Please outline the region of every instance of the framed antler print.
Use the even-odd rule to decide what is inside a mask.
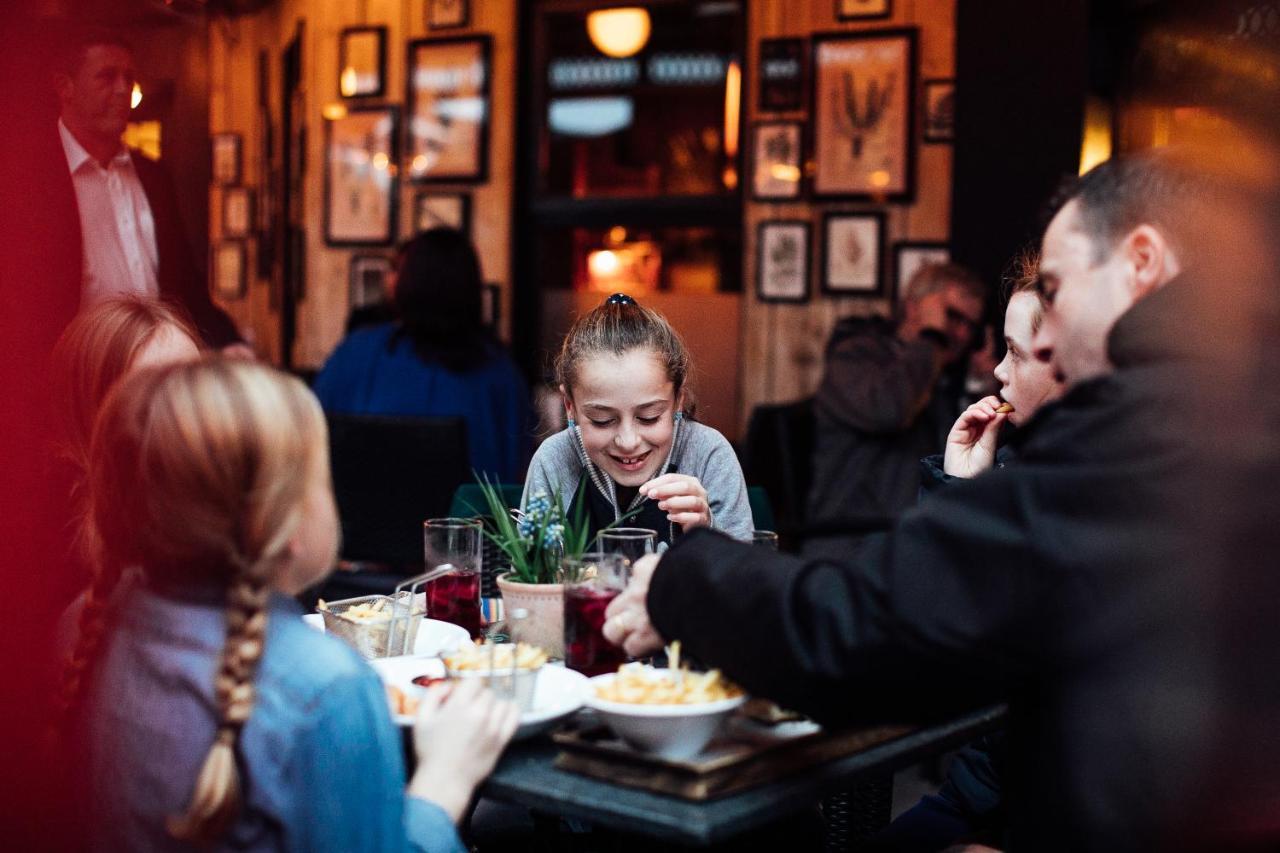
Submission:
[[[816,35],[813,39],[812,105],[813,195],[819,198],[840,198],[885,201],[910,201],[914,194],[914,121],[915,61],[917,30],[913,28]]]

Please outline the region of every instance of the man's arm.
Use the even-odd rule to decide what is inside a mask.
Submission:
[[[651,579],[647,599],[649,619],[666,640],[680,639],[691,656],[721,669],[749,690],[829,722],[922,719],[1005,698],[1010,678],[1034,670],[1041,649],[1027,639],[1043,621],[1056,576],[1036,549],[1027,514],[1013,506],[1014,483],[1008,473],[998,472],[978,480],[955,484],[903,518],[887,538],[865,546],[851,563],[805,562],[795,557],[735,543],[711,532],[692,531],[665,555]]]

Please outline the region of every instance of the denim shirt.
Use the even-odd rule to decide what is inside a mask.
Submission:
[[[439,806],[406,794],[402,739],[392,723],[383,686],[375,672],[348,646],[305,625],[293,600],[274,594],[270,603],[264,655],[256,672],[254,710],[239,736],[237,752],[242,802],[240,814],[216,847],[225,850],[285,851],[465,851],[451,820]],[[167,835],[166,817],[183,813],[215,734],[214,676],[226,631],[224,604],[179,602],[131,585],[116,598],[111,626],[90,684],[85,721],[92,797],[91,847],[106,850],[174,850],[190,848]]]

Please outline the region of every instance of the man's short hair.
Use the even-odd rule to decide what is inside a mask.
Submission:
[[[1212,182],[1203,171],[1185,167],[1170,152],[1153,150],[1110,158],[1081,176],[1066,179],[1051,199],[1044,220],[1045,225],[1070,202],[1078,201],[1081,224],[1093,243],[1095,263],[1109,257],[1116,244],[1142,223],[1156,227],[1176,248],[1188,248],[1195,235],[1191,233],[1214,193]]]
[[[72,77],[79,71],[90,48],[97,46],[116,46],[133,53],[133,46],[121,33],[109,28],[97,26],[78,25],[67,28],[60,39],[53,66],[54,72]]]
[[[955,263],[933,263],[923,265],[912,276],[907,284],[903,295],[904,301],[915,301],[950,286],[956,286],[977,299],[986,300],[986,287],[978,276],[967,268]]]

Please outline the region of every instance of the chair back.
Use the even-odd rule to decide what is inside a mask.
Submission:
[[[814,449],[815,423],[811,397],[797,402],[756,406],[750,417],[743,461],[744,473],[748,483],[763,488],[771,502],[778,532],[783,535],[796,534],[804,527],[806,501],[812,478],[812,456]]]
[[[423,570],[423,520],[448,515],[451,497],[459,485],[471,479],[465,423],[462,418],[397,417],[337,414],[328,416],[334,489],[342,527],[342,557],[348,560],[381,563],[409,574]]]
[[[500,592],[496,583],[496,578],[510,569],[510,561],[506,554],[486,536],[483,541],[481,592],[483,598],[499,598]],[[479,484],[469,482],[459,486],[453,496],[449,515],[457,517],[476,517],[487,518],[491,515]],[[519,508],[523,490],[523,484],[500,484],[499,489],[508,508]]]

